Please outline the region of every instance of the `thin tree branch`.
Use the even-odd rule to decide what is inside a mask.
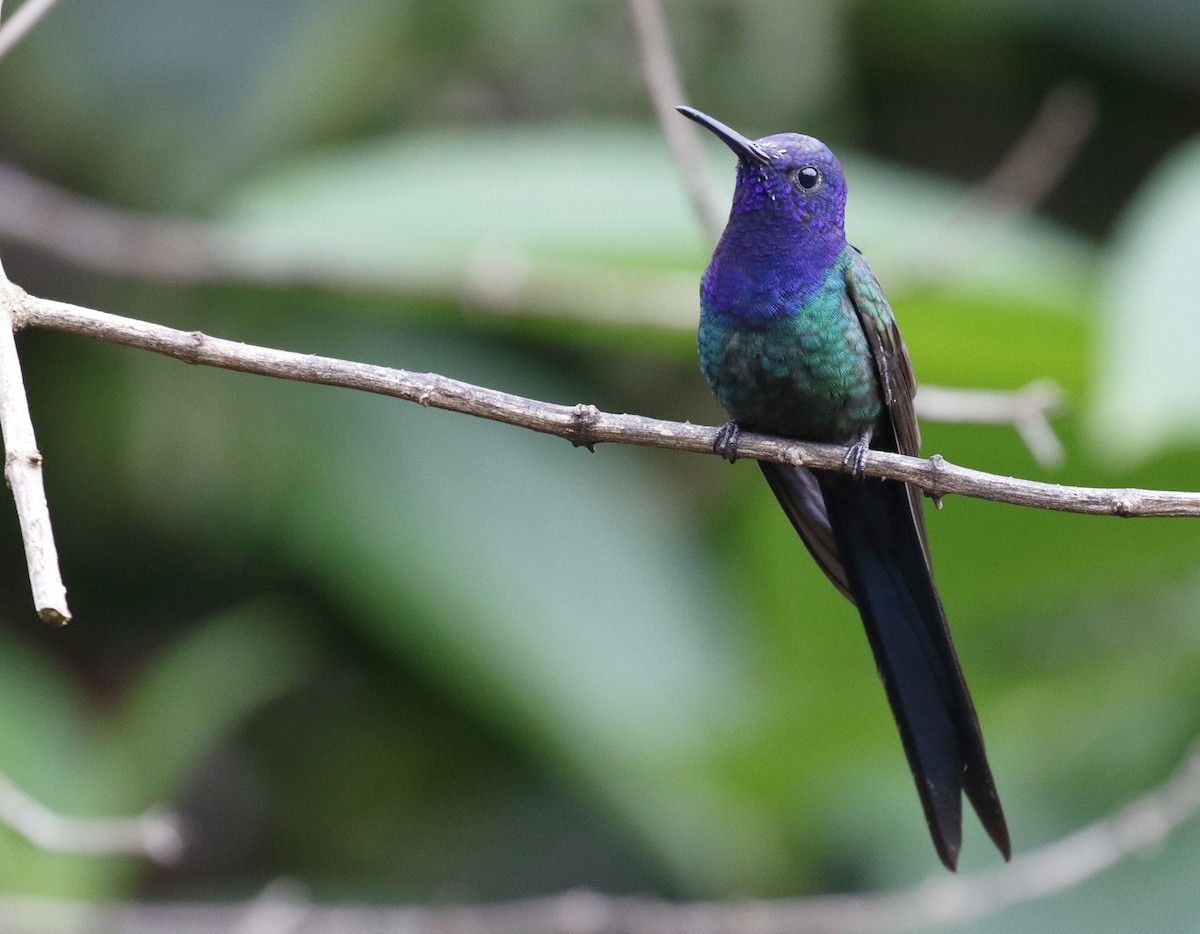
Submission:
[[[724,219],[714,197],[700,133],[693,124],[680,118],[674,108],[687,100],[680,78],[660,0],[628,0],[628,6],[636,37],[644,80],[658,119],[677,167],[679,176],[692,202],[694,209],[710,239],[715,242],[723,228]]]
[[[0,28],[0,58],[4,57],[32,28],[55,4],[58,0],[27,0]]]
[[[570,406],[541,402],[443,377],[249,345],[118,316],[19,293],[14,326],[58,330],[155,352],[187,362],[292,380],[357,389],[519,426],[565,438],[577,446],[591,447],[606,441],[712,454],[718,429],[637,416],[605,413],[588,404]],[[1200,493],[1062,486],[995,475],[950,464],[937,454],[927,460],[871,450],[864,465],[866,474],[906,481],[937,497],[956,494],[1038,508],[1099,515],[1132,516],[1200,516]],[[738,448],[743,457],[845,472],[845,449],[835,446],[800,442],[744,433]]]
[[[218,930],[316,934],[629,934],[901,934],[942,925],[969,923],[1068,889],[1158,845],[1200,811],[1200,751],[1194,749],[1161,785],[1081,830],[1014,859],[1011,864],[972,875],[948,877],[943,874],[915,886],[876,893],[827,895],[775,900],[679,903],[644,897],[619,897],[584,891],[504,903],[462,906],[362,908],[310,904],[301,888],[285,880],[272,884],[250,903],[147,905],[131,904],[101,905],[0,895],[0,928],[39,934],[118,930],[128,934],[182,933]]]
[[[39,618],[48,623],[62,626],[71,619],[54,540],[42,474],[42,454],[38,451],[15,342],[13,311],[14,302],[25,294],[10,283],[0,266],[0,426],[5,448],[4,477],[13,494],[24,544],[33,600]]]
[[[96,856],[143,856],[165,865],[177,861],[182,852],[182,839],[177,820],[171,815],[155,810],[131,818],[94,818],[66,817],[50,810],[17,787],[4,773],[0,772],[0,820],[37,847],[51,851]]]

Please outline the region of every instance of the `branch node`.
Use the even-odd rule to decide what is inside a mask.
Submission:
[[[933,502],[936,509],[940,511],[943,507],[943,500],[944,492],[941,487],[942,470],[946,463],[942,455],[935,453],[929,457],[930,473],[929,483],[926,489],[926,494]]]
[[[1125,518],[1129,518],[1138,514],[1137,507],[1133,499],[1129,494],[1129,491],[1123,491],[1113,496],[1111,503],[1111,509],[1114,516]]]
[[[41,466],[43,462],[43,457],[40,451],[36,450],[14,451],[9,451],[6,455],[6,470],[11,465],[15,463],[19,463],[25,466],[33,468],[37,468]]]
[[[182,349],[182,357],[184,361],[190,364],[195,364],[200,363],[202,352],[208,339],[203,332],[196,330],[187,332],[185,345]]]
[[[594,445],[596,444],[595,429],[599,420],[600,413],[596,405],[581,403],[574,406],[572,410],[572,427],[569,439],[574,447],[585,447],[590,453],[595,453]]]

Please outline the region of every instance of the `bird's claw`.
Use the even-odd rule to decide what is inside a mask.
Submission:
[[[850,475],[856,479],[862,479],[865,475],[865,470],[870,441],[870,433],[864,433],[856,442],[849,447],[843,459],[843,465],[849,468]]]
[[[733,464],[738,458],[737,448],[741,432],[738,423],[734,420],[728,420],[719,430],[713,445],[714,452]]]

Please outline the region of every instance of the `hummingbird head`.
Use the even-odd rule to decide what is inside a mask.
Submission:
[[[779,134],[752,141],[718,121],[688,106],[676,109],[718,136],[738,157],[737,181],[729,219],[702,281],[702,304],[710,313],[744,327],[762,326],[791,312],[826,283],[845,247],[844,218],[846,187],[840,163],[821,141],[798,134]]]
[[[691,107],[681,106],[676,108],[680,113],[703,126],[719,138],[737,155],[739,162],[732,217],[742,213],[765,211],[780,215],[777,220],[787,225],[788,218],[809,232],[830,235],[843,231],[846,189],[842,166],[826,145],[812,137],[791,133],[774,135],[752,141],[719,121]]]

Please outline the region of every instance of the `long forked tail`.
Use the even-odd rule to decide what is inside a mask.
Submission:
[[[954,870],[961,844],[961,796],[965,792],[990,837],[1007,860],[1012,852],[1007,827],[986,756],[977,717],[959,665],[926,554],[922,531],[906,486],[898,482],[828,473],[812,474],[801,468],[762,463],[763,472],[803,539],[833,582],[854,601],[860,612],[916,784],[936,850],[944,865]],[[820,488],[820,500],[813,498],[814,486]],[[824,516],[813,511],[823,504]]]

